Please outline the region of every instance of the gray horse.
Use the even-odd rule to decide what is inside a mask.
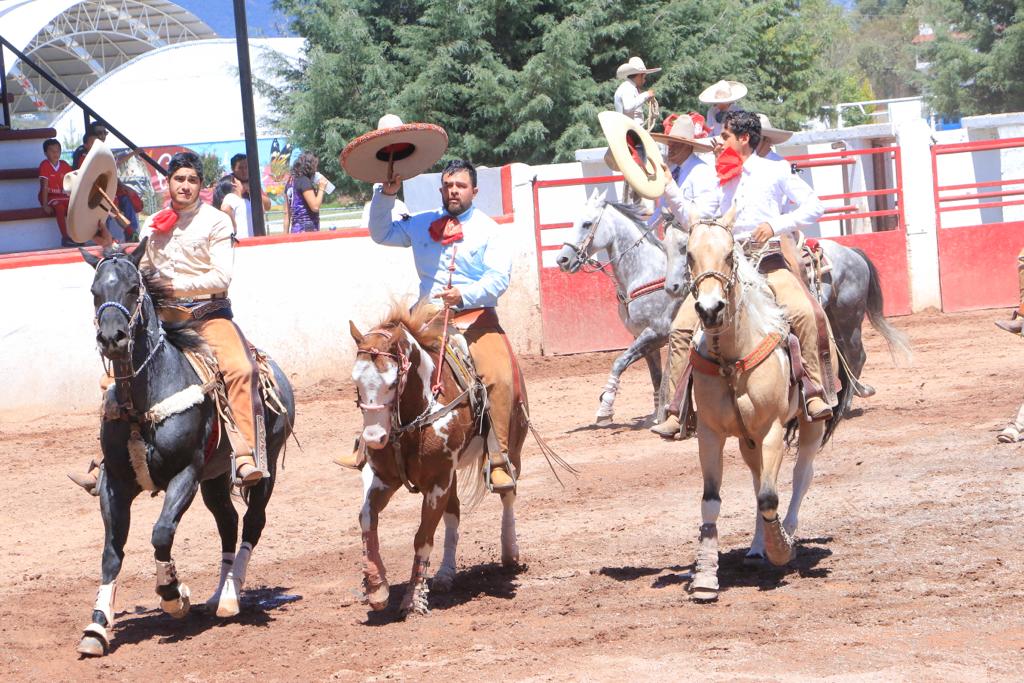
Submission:
[[[660,350],[667,342],[670,327],[681,300],[668,294],[662,285],[666,271],[665,247],[646,223],[640,205],[628,206],[610,202],[596,191],[591,196],[572,228],[571,242],[565,242],[556,261],[563,272],[574,273],[585,267],[599,269],[614,278],[619,301],[619,315],[635,340],[614,362],[607,382],[601,394],[596,419],[597,424],[611,423],[620,376],[625,369],[642,357],[647,361],[654,390],[655,420],[663,421],[666,404],[661,391],[662,377]],[[608,261],[598,261],[593,257],[602,252],[607,253]]]

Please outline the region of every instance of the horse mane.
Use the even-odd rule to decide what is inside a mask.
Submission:
[[[608,202],[608,204],[614,208],[626,218],[632,221],[648,242],[664,252],[665,249],[664,244],[657,237],[654,233],[655,232],[646,222],[648,218],[645,213],[645,208],[641,202],[638,201],[628,205],[616,202]]]
[[[388,329],[403,326],[413,337],[420,346],[429,353],[437,353],[440,349],[444,323],[444,317],[438,314],[438,309],[424,301],[419,302],[410,310],[407,301],[394,301],[391,306],[389,311],[376,327]]]
[[[734,259],[737,281],[740,286],[739,298],[737,302],[737,309],[743,313],[758,333],[764,335],[774,332],[785,333],[788,325],[784,310],[778,305],[766,279],[745,256],[741,245],[737,242],[734,246]]]
[[[168,342],[181,351],[209,353],[208,346],[197,331],[199,321],[189,319],[181,322],[172,322],[160,321]],[[171,284],[165,280],[158,277],[157,272],[148,268],[140,271],[147,292],[155,309],[170,305],[175,298]]]

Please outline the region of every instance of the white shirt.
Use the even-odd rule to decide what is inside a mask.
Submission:
[[[645,121],[643,105],[650,97],[650,93],[646,91],[641,93],[636,85],[631,79],[626,78],[615,91],[614,100],[615,110],[620,113],[635,120],[638,124],[643,125]]]
[[[789,163],[784,157],[777,153],[774,149],[770,149],[769,151],[763,158],[770,161],[781,161]]]
[[[224,196],[222,203],[222,208],[230,208],[233,213],[235,224],[235,235],[239,238],[251,236],[251,225],[246,225],[246,218],[248,214],[246,202],[241,196],[232,193]]]
[[[814,225],[824,213],[824,207],[810,186],[796,175],[791,173],[788,165],[768,160],[752,154],[743,164],[740,174],[720,188],[719,210],[724,215],[735,205],[738,211],[733,226],[734,236],[737,241],[747,239],[759,224],[768,223],[777,235],[792,232],[797,229]],[[796,206],[786,207],[790,201]]]
[[[714,169],[693,153],[681,164],[671,169],[672,176],[667,183],[661,203],[669,209],[681,226],[689,226],[688,212],[693,209],[700,218],[712,218],[718,215],[719,196],[717,175]]]
[[[226,213],[200,201],[191,209],[179,212],[179,219],[169,232],[155,233],[152,228],[153,215],[149,218],[139,233],[141,238],[150,237],[142,261],[142,267],[154,269],[161,278],[170,281],[176,298],[186,298],[204,295],[226,293],[232,279],[233,261],[232,225]]]
[[[463,239],[446,246],[432,239],[428,231],[432,222],[448,213],[441,208],[418,213],[396,221],[392,219],[395,197],[382,194],[381,187],[377,186],[371,199],[368,225],[371,237],[378,244],[412,248],[415,266],[420,279],[420,299],[433,298],[448,286],[449,275],[448,268],[455,253],[455,270],[451,277],[452,285],[460,290],[463,301],[460,310],[496,306],[499,298],[509,286],[512,264],[512,246],[506,231],[480,210],[472,206],[458,217],[464,235]]]
[[[253,228],[252,219],[251,202],[249,198],[241,198],[242,202],[235,210],[235,219],[237,235],[240,238],[253,236]]]

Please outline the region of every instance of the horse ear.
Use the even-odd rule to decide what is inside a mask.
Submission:
[[[350,320],[350,333],[353,339],[356,343],[358,345],[362,343],[364,339],[364,337],[360,331],[357,328],[354,322]]]
[[[100,262],[101,258],[92,254],[83,247],[79,247],[79,251],[82,256],[84,261],[88,263],[89,265],[95,269]]]
[[[146,252],[149,236],[145,236],[138,244],[135,248],[130,257],[131,261],[138,270],[141,261]]]
[[[736,218],[737,211],[737,207],[734,202],[733,206],[726,213],[723,217],[722,222],[724,226],[730,229],[732,228]]]

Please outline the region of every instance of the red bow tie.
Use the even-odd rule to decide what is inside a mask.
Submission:
[[[430,224],[429,233],[433,240],[442,244],[442,246],[447,246],[455,242],[463,239],[463,233],[460,221],[457,217],[447,215],[443,215]]]
[[[160,234],[169,233],[175,226],[179,218],[179,214],[171,208],[167,208],[156,213],[152,218],[150,224],[154,233]]]
[[[717,157],[715,165],[720,184],[724,186],[728,182],[738,176],[741,172],[743,164],[743,160],[737,152],[731,148],[726,147]]]

